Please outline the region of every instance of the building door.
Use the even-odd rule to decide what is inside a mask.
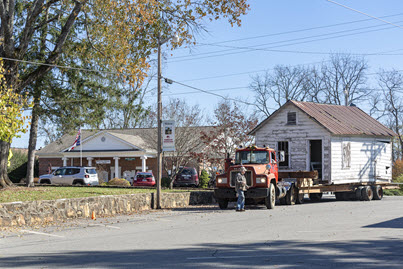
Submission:
[[[319,180],[322,180],[322,140],[309,140],[310,157],[310,170],[312,171],[317,170],[318,172],[318,176]]]

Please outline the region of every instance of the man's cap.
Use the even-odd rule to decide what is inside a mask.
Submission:
[[[240,171],[246,172],[248,170],[243,166],[241,166]]]

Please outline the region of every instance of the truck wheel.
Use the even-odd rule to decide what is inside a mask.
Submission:
[[[310,192],[309,197],[312,202],[318,202],[320,201],[322,197],[322,193],[311,193]]]
[[[374,193],[371,187],[369,186],[365,186],[362,190],[361,194],[362,200],[367,201],[369,201],[373,199],[373,195]]]
[[[218,202],[220,209],[227,209],[228,205],[228,200],[226,199],[219,199]]]
[[[265,202],[267,209],[274,209],[275,205],[276,198],[276,194],[275,187],[273,183],[270,183],[269,191],[268,195],[265,199]]]
[[[287,205],[295,205],[296,201],[295,188],[293,184],[290,189],[287,192],[285,199]]]
[[[304,194],[298,193],[296,197],[296,204],[303,204],[304,202]]]
[[[383,197],[383,190],[381,186],[379,185],[377,185],[372,187],[373,193],[373,199],[376,200],[381,200]]]

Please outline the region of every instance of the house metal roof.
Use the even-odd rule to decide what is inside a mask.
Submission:
[[[284,105],[261,123],[249,133],[254,134],[259,129],[276,114],[280,110],[288,104],[293,104],[326,129],[334,135],[352,135],[375,136],[379,136],[388,137],[397,136],[397,134],[373,118],[357,107],[353,106],[346,106],[323,104],[319,104],[311,102],[303,102],[290,100]]]

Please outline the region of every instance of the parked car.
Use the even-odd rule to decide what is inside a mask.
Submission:
[[[95,167],[84,167],[70,166],[68,167],[61,167],[55,170],[52,174],[48,174],[40,176],[38,182],[41,184],[46,184],[69,185],[99,185],[98,176]]]
[[[153,186],[156,184],[155,179],[152,172],[138,172],[135,177],[133,181],[133,186]]]
[[[195,168],[191,167],[182,167],[177,174],[173,184],[175,187],[178,186],[192,186],[196,187],[199,185],[199,181],[198,174]]]

